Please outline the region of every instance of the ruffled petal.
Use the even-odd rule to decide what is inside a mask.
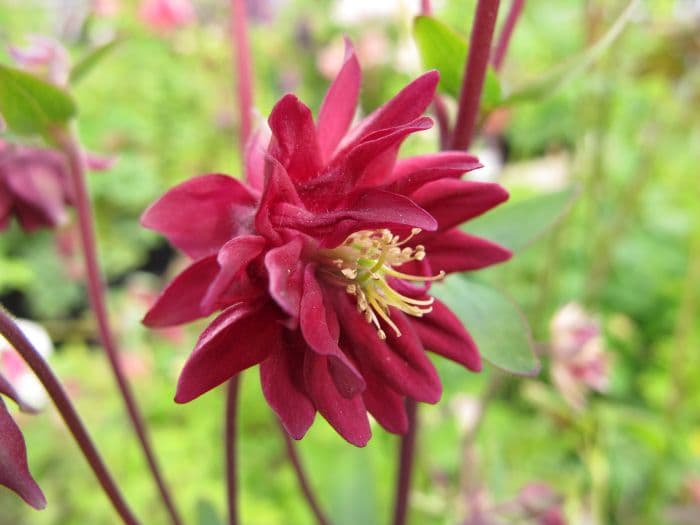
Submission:
[[[263,236],[272,242],[279,244],[282,240],[275,215],[276,210],[282,205],[287,209],[303,209],[303,204],[286,170],[278,160],[268,154],[265,158],[265,185],[254,221],[256,233]]]
[[[263,393],[267,401],[276,413],[285,429],[294,439],[301,439],[313,422],[316,413],[316,409],[304,390],[303,369],[305,347],[287,343],[279,346],[271,353],[270,357],[260,364],[260,377]]]
[[[265,238],[254,235],[242,235],[227,242],[221,249],[217,255],[217,262],[219,266],[219,272],[211,283],[205,296],[202,300],[202,309],[209,311],[216,310],[217,301],[245,270],[249,263],[261,254],[266,243]]]
[[[341,150],[347,150],[351,148],[369,134],[382,129],[391,128],[403,125],[421,116],[432,101],[439,78],[439,73],[435,71],[429,71],[409,84],[394,97],[363,120],[353,129],[349,133],[341,143]]]
[[[226,175],[218,174],[209,174],[193,178],[172,188],[146,210],[141,219],[141,225],[161,233],[169,239],[171,243],[195,259],[216,253],[229,239],[238,235],[248,233],[252,230],[252,220],[257,198],[240,182]]]
[[[475,343],[460,321],[445,304],[435,299],[432,312],[420,318],[413,319],[413,325],[425,348],[462,365],[473,371],[480,371],[482,367],[481,358]]]
[[[279,306],[294,319],[298,319],[303,288],[304,272],[304,265],[300,259],[303,244],[300,238],[296,238],[286,244],[268,251],[265,256],[265,266],[269,275],[269,293]]]
[[[328,358],[313,352],[306,352],[304,363],[304,374],[306,389],[316,408],[321,414],[342,437],[352,444],[361,447],[365,446],[371,437],[371,432],[365,406],[360,395],[348,399],[339,392],[330,374],[328,364]]]
[[[46,500],[40,488],[32,477],[28,467],[26,446],[20,430],[9,413],[2,399],[0,399],[0,484],[15,492],[30,505],[37,509],[43,509],[46,505]]]
[[[202,302],[212,282],[216,277],[219,271],[219,266],[215,256],[211,255],[193,263],[178,275],[161,293],[156,302],[147,313],[142,322],[148,327],[167,327],[182,324],[212,314],[213,309],[205,310],[202,306]]]
[[[454,151],[446,151],[437,153],[400,159],[396,163],[390,177],[390,184],[386,189],[400,194],[409,195],[427,183],[444,178],[458,178],[465,173],[483,167],[477,158],[464,152]]]
[[[467,234],[456,229],[434,234],[427,234],[418,240],[425,245],[428,260],[433,270],[448,273],[478,270],[508,260],[513,256],[511,251],[497,244],[482,238]]]
[[[441,179],[423,186],[411,195],[411,199],[435,217],[439,225],[439,231],[445,231],[458,225],[485,212],[508,199],[508,193],[500,184],[450,179]]]
[[[338,295],[336,302],[344,335],[348,340],[355,358],[365,366],[371,368],[384,379],[386,383],[398,392],[419,401],[435,403],[441,398],[442,388],[437,372],[423,350],[421,343],[411,324],[403,313],[393,308],[390,309],[391,318],[403,335],[398,338],[391,328],[386,330],[387,340],[380,339],[374,327],[360,315],[348,297]]]
[[[269,150],[271,156],[275,158],[284,166],[292,180],[297,184],[314,178],[318,175],[321,165],[321,160],[319,148],[316,138],[316,132],[311,111],[295,95],[287,94],[274,107],[268,120],[272,134]]]
[[[349,128],[355,113],[361,82],[361,70],[354,49],[350,41],[346,37],[345,42],[345,56],[343,66],[329,88],[321,105],[318,117],[317,128],[318,141],[322,160],[326,162],[330,159],[338,144]]]
[[[330,371],[338,389],[344,397],[351,398],[364,390],[365,383],[361,375],[354,365],[342,351],[338,345],[338,334],[333,335],[329,326],[337,323],[337,317],[332,309],[326,307],[322,290],[314,275],[315,269],[313,265],[308,265],[305,270],[303,295],[301,299],[300,325],[303,336],[310,348],[317,353],[328,357]]]
[[[264,360],[281,345],[281,327],[278,323],[273,311],[268,307],[256,307],[241,303],[230,307],[220,314],[204,331],[199,338],[193,352],[187,361],[179,377],[175,399],[176,403],[186,403],[219,385],[243,370]]]

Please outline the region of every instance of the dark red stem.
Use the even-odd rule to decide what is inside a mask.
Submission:
[[[407,433],[401,438],[400,454],[400,458],[397,477],[397,489],[394,510],[394,514],[393,525],[405,525],[408,511],[409,494],[411,482],[415,452],[415,448],[417,429],[417,405],[415,401],[407,398],[405,402],[409,425]]]
[[[167,511],[174,525],[182,524],[163,478],[159,470],[142,418],[119,360],[118,350],[110,328],[104,295],[103,281],[98,262],[92,210],[87,190],[85,176],[86,169],[84,155],[73,133],[67,131],[54,134],[68,161],[75,195],[75,201],[81,237],[82,249],[87,275],[87,284],[89,299],[97,321],[99,334],[120,393],[124,402],[131,422]]]
[[[440,149],[444,150],[449,147],[450,133],[450,129],[449,114],[446,106],[441,96],[436,93],[433,99],[433,108],[437,123],[438,124],[439,134]]]
[[[231,27],[237,87],[237,93],[240,121],[240,150],[242,154],[245,150],[245,146],[251,131],[252,101],[252,82],[250,50],[248,37],[247,18],[245,0],[231,0]]]
[[[466,150],[471,143],[479,112],[481,97],[487,68],[491,53],[491,44],[498,12],[499,0],[478,0],[476,11],[471,34],[469,53],[467,58],[460,96],[458,113],[452,140],[452,149],[459,150]]]
[[[513,0],[511,6],[495,47],[492,60],[492,64],[495,70],[500,70],[508,49],[509,44],[515,27],[520,16],[525,2],[525,0]]]
[[[237,458],[236,460],[237,445],[236,441],[237,435],[237,409],[239,385],[239,376],[237,375],[229,380],[227,387],[225,422],[225,440],[226,462],[227,496],[229,519],[229,525],[238,525],[237,480]]]
[[[89,464],[103,489],[117,512],[126,525],[138,525],[139,523],[123,498],[120,490],[115,483],[91,439],[71,401],[57,378],[39,353],[28,340],[8,313],[0,305],[0,332],[22,357],[33,371],[46,390]]]
[[[288,457],[292,465],[305,498],[319,525],[330,525],[330,522],[323,512],[312,490],[309,482],[301,463],[294,444],[292,440],[284,428],[280,425],[281,432],[284,437]]]

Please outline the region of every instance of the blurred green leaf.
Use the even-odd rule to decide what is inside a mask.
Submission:
[[[554,226],[567,212],[579,193],[575,185],[561,191],[541,195],[514,203],[507,203],[469,222],[466,229],[472,234],[491,240],[513,251],[521,251]]]
[[[223,525],[224,523],[220,517],[216,508],[210,501],[201,499],[197,501],[196,508],[196,521],[197,525]]]
[[[84,78],[84,76],[90,72],[101,60],[115,49],[123,40],[116,39],[95,48],[86,54],[72,69],[70,73],[70,80],[71,84],[75,84]]]
[[[462,78],[469,45],[466,39],[461,35],[442,22],[432,17],[423,15],[415,17],[414,26],[414,37],[425,68],[436,69],[440,72],[439,90],[455,98],[459,98],[462,82]],[[489,111],[501,103],[501,91],[500,82],[494,69],[490,65],[487,70],[482,98],[482,110]]]
[[[640,1],[632,0],[615,21],[607,32],[594,44],[583,52],[562,64],[558,65],[542,74],[536,79],[520,87],[515,88],[512,93],[502,100],[503,106],[532,100],[538,100],[551,95],[563,87],[567,83],[586,71],[589,67],[593,65],[621,34],[626,25],[631,19]]]
[[[484,360],[508,372],[520,375],[533,375],[539,372],[540,364],[535,352],[529,327],[522,312],[507,296],[490,286],[472,281],[460,276],[453,276],[446,283],[434,285],[430,292],[449,306],[462,322],[474,339]]]
[[[63,90],[53,85],[43,81],[21,70],[0,65],[0,113],[4,118],[9,129],[19,134],[47,134],[53,125],[64,124],[76,114],[77,109],[71,96]]]

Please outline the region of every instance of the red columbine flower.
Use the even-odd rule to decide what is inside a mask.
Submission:
[[[246,157],[246,184],[221,174],[203,175],[174,187],[144,213],[142,224],[160,232],[195,261],[166,288],[143,321],[150,326],[170,326],[222,311],[200,337],[180,376],[175,401],[186,403],[252,365],[259,364],[263,393],[292,437],[302,438],[318,410],[344,438],[362,447],[371,437],[367,411],[390,432],[401,433],[407,429],[404,397],[435,404],[441,396],[441,385],[426,348],[477,371],[481,366],[477,348],[459,321],[443,304],[428,295],[431,282],[451,272],[478,269],[510,258],[508,250],[460,231],[456,226],[504,201],[508,195],[499,185],[459,180],[462,173],[481,167],[475,157],[454,151],[396,160],[399,147],[409,134],[430,128],[432,121],[421,115],[432,99],[439,75],[434,71],[423,75],[349,131],[360,87],[360,69],[350,45],[345,63],[326,95],[315,124],[310,110],[291,94],[280,99],[268,119],[272,135],[266,150],[260,134],[251,141]]]

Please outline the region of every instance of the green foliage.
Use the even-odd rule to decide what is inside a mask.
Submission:
[[[115,49],[122,41],[118,39],[115,39],[96,47],[90,51],[79,61],[72,67],[70,74],[70,82],[74,84],[82,80],[84,76],[88,74],[97,65]]]
[[[494,288],[456,275],[442,285],[435,285],[430,291],[454,311],[469,331],[478,347],[483,358],[492,364],[506,371],[517,374],[534,375],[539,371],[540,365],[535,353],[526,319],[511,300]]]
[[[77,109],[74,102],[68,93],[23,71],[0,64],[0,112],[10,129],[16,133],[25,135],[38,134],[48,136],[52,127],[64,125],[75,116]]]

